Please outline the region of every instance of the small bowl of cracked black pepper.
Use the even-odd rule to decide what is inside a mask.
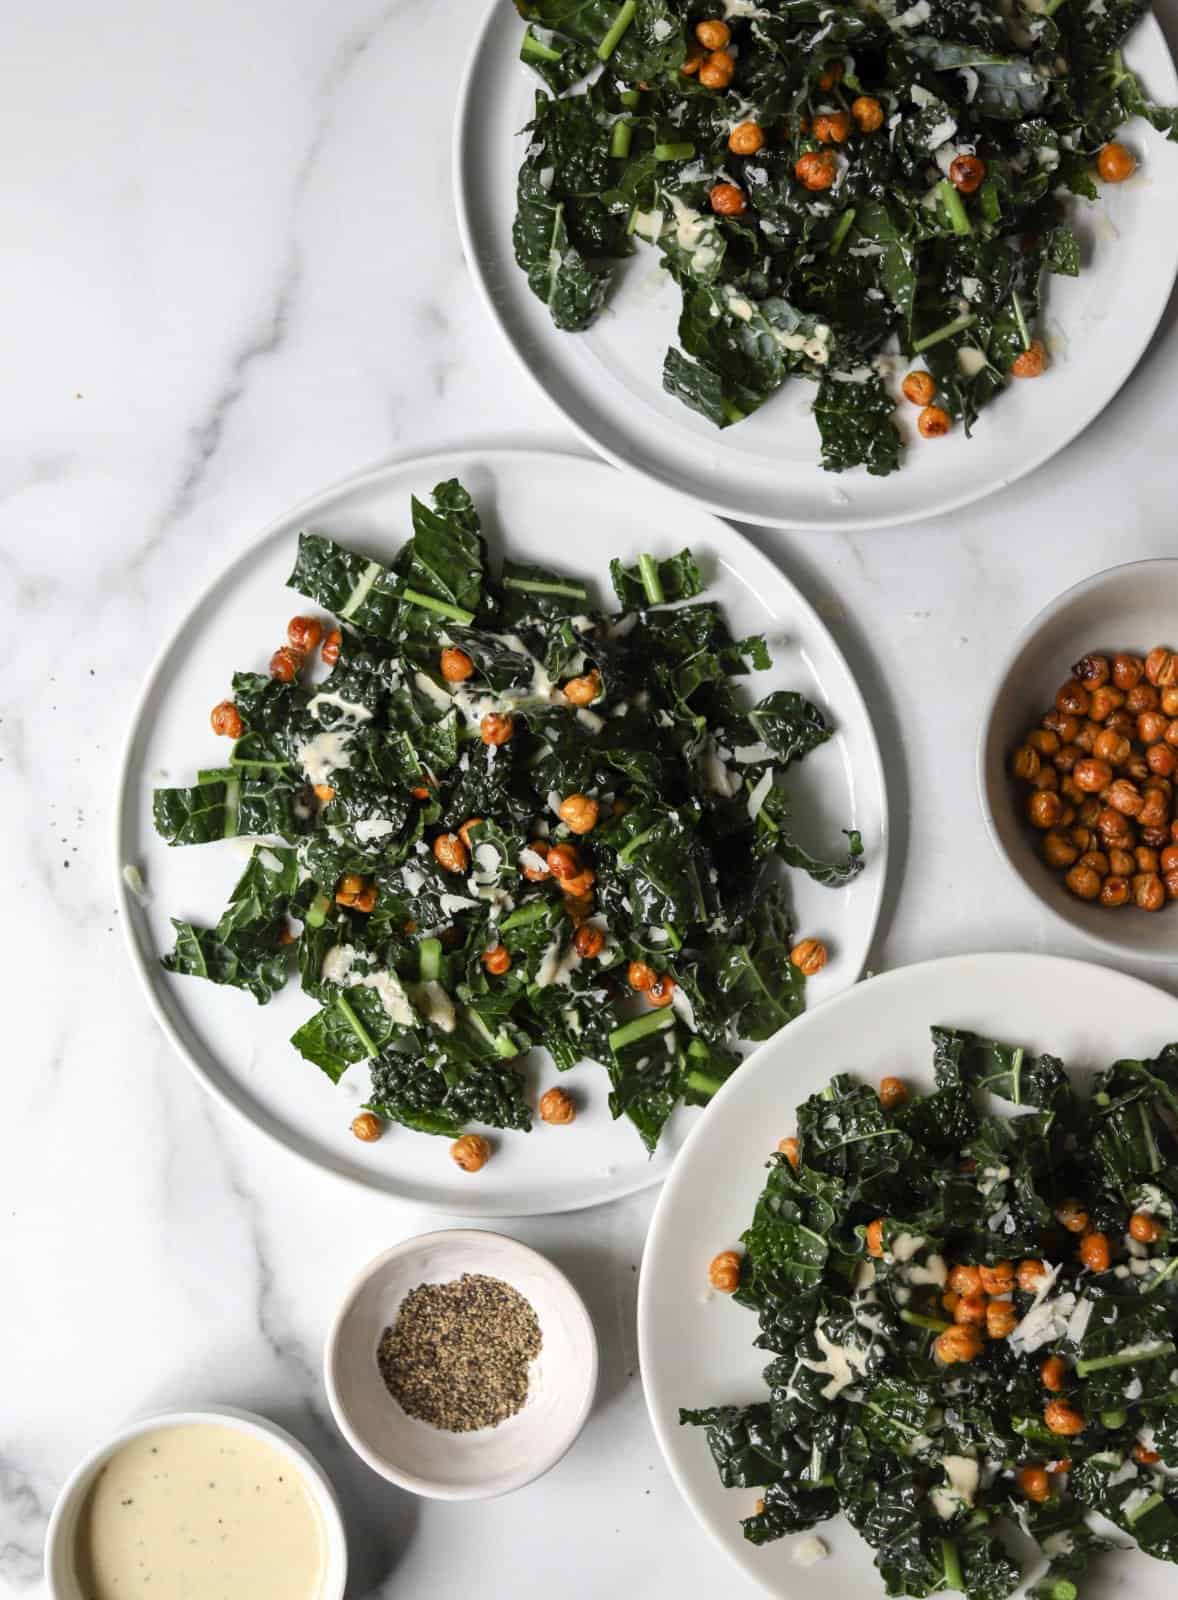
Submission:
[[[529,1247],[498,1233],[466,1229],[441,1231],[408,1239],[369,1263],[352,1286],[327,1337],[325,1382],[334,1417],[348,1442],[375,1472],[412,1492],[438,1499],[488,1498],[519,1488],[553,1467],[575,1441],[589,1413],[596,1388],[598,1357],[593,1325],[578,1292],[555,1266]]]

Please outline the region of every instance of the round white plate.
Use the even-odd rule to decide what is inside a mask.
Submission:
[[[856,529],[910,522],[971,503],[1019,479],[1063,448],[1097,416],[1133,371],[1164,311],[1178,268],[1178,150],[1142,123],[1131,123],[1127,138],[1144,159],[1132,182],[1103,188],[1095,205],[1076,200],[1071,220],[1084,245],[1084,269],[1079,279],[1049,279],[1047,323],[1053,365],[1044,379],[1016,385],[985,411],[969,441],[959,429],[942,441],[916,438],[913,407],[903,406],[902,428],[910,443],[902,469],[881,480],[860,469],[837,475],[822,471],[809,382],[790,383],[748,420],[721,432],[661,390],[662,356],[675,340],[680,294],[646,246],[621,268],[606,310],[583,335],[558,332],[514,262],[511,237],[516,181],[539,79],[517,59],[523,27],[507,0],[489,0],[460,93],[454,159],[456,205],[465,254],[489,310],[525,369],[586,441],[610,461],[670,486],[725,516],[752,523],[795,528]],[[1178,101],[1178,79],[1160,27],[1149,15],[1134,34],[1125,55],[1157,101]]]
[[[348,481],[281,518],[233,564],[180,622],[149,677],[132,725],[120,781],[117,834],[120,903],[132,953],[158,1021],[205,1086],[286,1147],[323,1167],[371,1187],[456,1214],[495,1216],[556,1212],[615,1198],[661,1180],[695,1112],[679,1112],[652,1160],[629,1123],[610,1120],[604,1069],[586,1062],[572,1071],[584,1108],[571,1130],[537,1123],[532,1133],[498,1135],[496,1155],[478,1176],[465,1175],[449,1159],[446,1140],[391,1127],[378,1144],[362,1146],[349,1134],[349,1121],[367,1093],[368,1071],[355,1067],[338,1088],[289,1047],[289,1037],[314,1008],[293,980],[266,1008],[246,994],[163,972],[158,957],[171,946],[170,916],[215,923],[249,852],[244,840],[170,849],[155,836],[151,821],[152,787],[193,782],[198,768],[221,764],[224,746],[209,730],[209,710],[227,691],[233,669],[263,670],[291,615],[306,605],[287,587],[299,528],[312,525],[387,561],[409,534],[409,495],[427,495],[437,482],[457,475],[475,498],[494,554],[546,562],[594,579],[602,603],[609,604],[608,559],[693,548],[738,637],[761,631],[769,637],[775,668],[750,679],[758,696],[778,687],[798,687],[828,711],[839,735],[796,768],[790,787],[802,836],[822,852],[846,849],[840,828],[860,828],[867,852],[867,868],[846,890],[825,890],[792,873],[799,929],[828,938],[833,959],[811,987],[812,1004],[854,981],[862,970],[876,922],[884,879],[887,807],[879,752],[862,698],[826,626],[776,567],[725,524],[675,498],[590,460],[541,452],[454,452],[395,464]],[[128,862],[142,870],[150,896],[144,907],[126,889],[120,870]],[[531,1079],[546,1086],[558,1076],[538,1055]]]
[[[1178,1037],[1178,1000],[1138,980],[1087,963],[1029,954],[989,954],[930,961],[869,979],[798,1021],[760,1049],[718,1095],[690,1135],[659,1199],[643,1258],[638,1305],[639,1351],[644,1388],[656,1435],[673,1476],[696,1517],[742,1569],[772,1594],[792,1600],[883,1600],[884,1589],[869,1548],[841,1517],[816,1529],[832,1549],[829,1559],[803,1570],[791,1559],[797,1536],[758,1548],[745,1541],[738,1519],[750,1515],[757,1492],[722,1488],[702,1430],[678,1425],[678,1408],[748,1403],[768,1395],[761,1376],[769,1356],[753,1348],[756,1314],[708,1290],[707,1267],[715,1252],[738,1244],[765,1181],[765,1163],[778,1138],[794,1132],[796,1106],[843,1070],[870,1082],[894,1072],[924,1091],[932,1088],[930,1028],[936,1024],[961,1027],[1058,1055],[1078,1074],[1102,1069],[1121,1057],[1151,1055]],[[1140,1600],[1161,1600],[1172,1591],[1172,1568],[1134,1552],[1098,1562],[1084,1590],[1095,1597],[1131,1592]]]

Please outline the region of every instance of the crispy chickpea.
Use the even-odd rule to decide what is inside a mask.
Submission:
[[[1053,790],[1035,790],[1027,799],[1027,816],[1034,827],[1046,830],[1059,826],[1063,812],[1063,803]]]
[[[1056,791],[1060,790],[1060,779],[1054,765],[1044,765],[1031,781],[1033,788],[1041,791],[1045,790]],[[1072,776],[1070,773],[1066,775],[1070,780]]]
[[[865,1243],[868,1254],[876,1259],[883,1256],[883,1218],[877,1218],[867,1225],[865,1232]]]
[[[699,82],[709,89],[720,90],[727,89],[731,84],[735,71],[735,58],[725,49],[719,49],[712,52],[699,68]]]
[[[540,838],[530,842],[525,852],[521,852],[520,867],[521,874],[528,882],[538,882],[546,880],[551,874],[546,859],[549,848],[548,842]],[[525,860],[525,854],[529,859]]]
[[[321,784],[313,785],[313,791],[316,797],[324,804],[328,804],[335,798],[336,792],[335,788],[328,784]]]
[[[1113,771],[1108,763],[1093,756],[1089,756],[1077,761],[1073,766],[1071,776],[1078,787],[1086,793],[1098,794],[1108,787],[1113,780]]]
[[[1055,1212],[1056,1219],[1066,1231],[1076,1234],[1083,1234],[1088,1230],[1089,1215],[1079,1200],[1072,1198],[1067,1198],[1058,1205]]]
[[[995,1340],[1005,1339],[1013,1332],[1018,1322],[1018,1315],[1013,1305],[1008,1301],[993,1298],[988,1304],[986,1310],[986,1330],[989,1338]]]
[[[1109,850],[1108,855],[1110,872],[1113,876],[1130,877],[1136,869],[1134,856],[1128,849],[1114,847]]]
[[[353,1134],[357,1139],[363,1142],[374,1142],[380,1139],[383,1133],[383,1125],[379,1118],[371,1112],[366,1111],[357,1115],[352,1121],[350,1127]]]
[[[370,914],[375,909],[378,898],[378,892],[374,884],[368,883],[356,898],[353,904],[354,909],[364,914]]]
[[[338,661],[342,644],[342,636],[339,629],[332,629],[327,634],[323,642],[320,653],[322,661],[329,666],[334,666]]]
[[[1086,719],[1090,711],[1091,698],[1086,688],[1075,679],[1069,679],[1057,692],[1055,699],[1056,709],[1062,713]]]
[[[1111,1260],[1110,1240],[1103,1234],[1095,1231],[1084,1234],[1081,1239],[1078,1252],[1083,1265],[1095,1274],[1108,1271]]]
[[[728,148],[735,154],[746,157],[754,155],[762,149],[765,143],[765,134],[761,126],[756,121],[746,121],[736,125],[730,132],[728,138]]]
[[[743,191],[736,185],[729,183],[720,183],[713,186],[709,194],[709,202],[712,210],[716,215],[736,217],[743,215],[747,208],[747,202]]]
[[[936,396],[936,384],[931,374],[922,370],[915,370],[906,375],[902,384],[902,393],[911,403],[922,408],[930,405]],[[1031,753],[1036,754],[1035,750],[1029,745],[1029,739],[1027,744],[1019,747],[1021,751],[1031,748]],[[1018,772],[1016,767],[1016,776],[1024,776]],[[1016,758],[1020,752],[1016,751]]]
[[[674,981],[669,974],[659,974],[646,990],[646,999],[648,1004],[655,1008],[665,1008],[672,1003],[675,987]]]
[[[578,835],[588,834],[595,827],[599,819],[599,805],[596,799],[580,794],[574,794],[567,797],[560,803],[559,812],[561,819],[572,832]]]
[[[1157,850],[1140,844],[1133,851],[1134,864],[1138,873],[1158,873],[1160,866],[1160,856]]]
[[[1108,657],[1095,653],[1088,653],[1072,666],[1072,676],[1091,690],[1100,687],[1110,682],[1111,668]]]
[[[1078,864],[1083,867],[1087,867],[1096,872],[1101,879],[1107,877],[1110,869],[1108,856],[1101,850],[1089,850],[1081,856]]]
[[[1087,725],[1081,732],[1076,743],[1063,746],[1051,759],[1053,767],[1062,774],[1073,775],[1076,764],[1089,757],[1096,735]]]
[[[724,49],[731,40],[731,31],[726,22],[717,19],[700,21],[695,27],[695,37],[701,46],[708,51]]]
[[[496,976],[502,975],[509,971],[512,965],[512,958],[506,946],[500,944],[484,951],[481,956],[482,964],[489,975]]]
[[[985,1325],[988,1301],[984,1293],[961,1295],[953,1314],[955,1322],[959,1324],[971,1324],[979,1327]]]
[[[492,747],[500,747],[512,739],[515,729],[514,717],[510,714],[488,713],[482,717],[480,724],[480,734],[483,744]]]
[[[1015,778],[1032,783],[1037,777],[1042,765],[1042,760],[1038,752],[1027,745],[1021,745],[1014,750],[1011,759],[1011,772]]]
[[[1145,660],[1145,674],[1149,682],[1156,686],[1171,686],[1178,682],[1178,658],[1165,647],[1159,646],[1150,651]]]
[[[430,795],[430,790],[427,784],[422,783],[414,786],[410,792],[412,797],[417,800],[422,801],[427,800]]]
[[[1093,721],[1103,724],[1116,711],[1126,704],[1127,696],[1108,683],[1095,686],[1087,685],[1090,689],[1090,715]]]
[[[1178,717],[1178,687],[1168,686],[1159,691],[1159,708],[1170,718]]]
[[[299,615],[294,617],[288,622],[287,631],[288,640],[291,646],[305,654],[310,654],[319,645],[322,634],[322,625],[316,618]]]
[[[1132,1238],[1138,1242],[1145,1244],[1155,1243],[1161,1238],[1163,1230],[1156,1217],[1148,1212],[1142,1211],[1133,1213],[1130,1219],[1128,1230]]]
[[[1075,742],[1082,726],[1078,717],[1053,709],[1042,720],[1043,729],[1055,732],[1063,744]]]
[[[960,193],[972,194],[980,187],[986,176],[986,163],[980,158],[973,155],[959,155],[952,162],[949,169],[949,180]]]
[[[365,880],[362,876],[355,874],[345,874],[338,880],[334,896],[336,903],[347,906],[353,905],[366,886]]]
[[[826,963],[828,954],[824,944],[820,939],[808,938],[798,942],[791,950],[789,959],[792,965],[806,977],[812,977],[822,970]]]
[[[568,1125],[575,1120],[576,1106],[569,1094],[561,1088],[553,1087],[546,1091],[539,1100],[538,1109],[541,1120],[552,1125]]]
[[[1128,761],[1132,753],[1132,748],[1128,739],[1114,730],[1105,728],[1094,740],[1092,753],[1093,757],[1104,762],[1114,769],[1118,768]]]
[[[1013,1292],[1015,1281],[1015,1270],[1013,1262],[1006,1259],[992,1264],[983,1264],[979,1268],[982,1289],[991,1296],[999,1296]]]
[[[1067,1371],[1065,1361],[1059,1355],[1051,1355],[1042,1362],[1039,1369],[1040,1380],[1044,1388],[1051,1392],[1059,1392],[1063,1388],[1066,1381]]]
[[[960,1295],[964,1296],[980,1294],[982,1286],[980,1270],[975,1266],[959,1264],[950,1269],[947,1280],[950,1289]]]
[[[796,176],[806,189],[815,192],[825,191],[831,188],[837,176],[838,169],[835,155],[828,149],[815,152],[806,152],[797,159],[794,170]]]
[[[983,1348],[983,1339],[977,1328],[971,1325],[958,1325],[944,1331],[934,1340],[933,1349],[936,1358],[943,1366],[971,1362],[979,1356]]]
[[[880,1082],[878,1094],[881,1104],[885,1110],[895,1109],[907,1102],[909,1096],[907,1088],[900,1078],[893,1076],[885,1076]]]
[[[1046,347],[1041,339],[1035,338],[1013,361],[1010,370],[1013,377],[1021,379],[1033,379],[1042,375],[1047,365]]]
[[[559,880],[566,881],[574,879],[582,870],[580,859],[576,850],[571,844],[561,843],[547,848],[545,859],[548,871]]]
[[[813,123],[813,135],[821,144],[836,144],[846,142],[851,133],[851,121],[847,113],[839,111],[831,113],[822,113],[815,116]]]
[[[1143,782],[1144,803],[1138,815],[1138,819],[1143,829],[1162,827],[1169,823],[1171,796],[1167,790],[1157,788],[1156,785],[1167,781],[1160,778],[1152,777]]]
[[[1159,1452],[1138,1442],[1132,1452],[1133,1457],[1140,1465],[1149,1466],[1155,1465],[1162,1459]]]
[[[845,70],[843,62],[837,58],[826,63],[818,79],[818,87],[827,93],[843,80]]]
[[[432,849],[435,858],[444,871],[454,873],[465,873],[469,864],[469,851],[457,833],[443,833],[434,838]]]
[[[592,909],[592,887],[596,880],[596,874],[589,868],[582,868],[574,877],[561,880],[560,887],[565,900],[566,909],[570,915],[583,913],[588,916]]]
[[[1047,831],[1043,838],[1042,849],[1044,858],[1049,866],[1061,870],[1065,870],[1076,863],[1080,853],[1077,847],[1066,834],[1057,829]]]
[[[1101,885],[1099,897],[1099,901],[1102,906],[1112,909],[1120,908],[1128,903],[1130,896],[1130,884],[1126,875],[1114,874],[1105,878]]]
[[[884,120],[884,113],[880,101],[870,96],[859,96],[851,103],[851,114],[861,133],[869,134],[879,130]]]
[[[1134,904],[1140,909],[1150,912],[1160,911],[1166,903],[1166,888],[1157,874],[1135,874],[1131,881]]]
[[[1112,680],[1117,687],[1127,691],[1135,687],[1143,675],[1144,667],[1141,659],[1126,653],[1118,653],[1113,656],[1111,664]]]
[[[1046,1425],[1051,1432],[1063,1436],[1075,1436],[1084,1430],[1085,1422],[1083,1414],[1065,1401],[1054,1400],[1045,1405],[1044,1418]]]
[[[949,414],[941,406],[929,405],[920,412],[917,421],[918,430],[923,437],[931,438],[944,436],[950,431],[952,424]]]
[[[1141,742],[1148,746],[1165,738],[1171,720],[1159,711],[1146,711],[1138,714],[1136,726],[1137,735]]]
[[[1145,680],[1124,694],[1124,709],[1135,717],[1144,711],[1155,711],[1161,709],[1161,695],[1154,685]]]
[[[244,730],[244,724],[235,703],[230,700],[224,700],[214,707],[210,715],[210,724],[214,734],[235,739],[240,738]]]
[[[800,1164],[800,1148],[798,1138],[789,1136],[780,1140],[777,1146],[777,1152],[784,1156],[792,1168],[797,1169]]]
[[[1018,1489],[1024,1497],[1033,1502],[1041,1503],[1049,1500],[1051,1492],[1049,1475],[1043,1467],[1035,1465],[1027,1465],[1020,1469],[1017,1476]]]
[[[629,963],[627,970],[627,981],[630,988],[638,992],[647,992],[656,980],[656,973],[647,963],[635,960]]]
[[[1017,1283],[1020,1290],[1026,1293],[1033,1294],[1037,1291],[1048,1270],[1045,1261],[1035,1258],[1027,1258],[1020,1261],[1017,1271]]]
[[[1136,167],[1135,159],[1129,150],[1122,144],[1116,141],[1110,141],[1103,146],[1098,155],[1096,164],[1099,177],[1106,183],[1117,183],[1124,182],[1133,175]]]
[[[691,76],[697,74],[707,57],[707,53],[697,43],[693,43],[689,47],[684,60],[679,69],[682,75]]]
[[[940,1296],[940,1304],[951,1316],[955,1313],[961,1297],[955,1292],[951,1290],[947,1290]]]
[[[1134,841],[1134,834],[1132,825],[1128,818],[1112,808],[1107,806],[1100,809],[1096,822],[1096,828],[1101,839],[1107,847],[1130,848]]]
[[[596,669],[592,669],[589,673],[569,680],[563,685],[563,693],[570,702],[579,707],[586,707],[600,696],[602,688],[602,681]]]
[[[1134,783],[1127,779],[1117,779],[1108,786],[1108,792],[1105,797],[1108,805],[1125,816],[1132,818],[1139,816],[1145,808],[1145,798]]]
[[[457,647],[446,647],[440,653],[439,666],[442,677],[446,682],[457,683],[466,681],[473,675],[475,668],[473,660],[467,652]]]
[[[304,658],[301,652],[288,645],[276,649],[270,660],[269,669],[270,676],[277,681],[287,683],[295,681],[304,663]]]
[[[462,1170],[471,1173],[481,1170],[491,1155],[491,1145],[485,1137],[475,1134],[464,1134],[450,1146],[450,1156]]]
[[[1152,775],[1162,776],[1164,774],[1153,774],[1147,760],[1139,754],[1132,754],[1124,767],[1125,775],[1133,782],[1143,784],[1146,778]]]
[[[1088,849],[1096,847],[1097,836],[1094,832],[1090,823],[1084,823],[1071,828],[1067,834],[1076,846],[1077,850],[1082,853]],[[1080,811],[1089,811],[1094,804],[1099,815],[1099,803],[1089,801],[1084,804]]]
[[[468,850],[474,848],[470,830],[485,823],[485,818],[472,816],[466,819],[457,830],[459,837]]]
[[[1023,742],[1037,752],[1041,757],[1053,755],[1063,746],[1058,734],[1048,728],[1038,728],[1029,731]]]
[[[713,1288],[720,1292],[731,1293],[738,1288],[740,1280],[740,1255],[734,1250],[725,1250],[715,1256],[709,1265],[709,1280]]]
[[[1178,768],[1178,755],[1170,744],[1160,743],[1148,747],[1145,758],[1149,771],[1156,775],[1171,779]]]
[[[583,959],[594,959],[600,955],[605,946],[605,936],[601,929],[587,924],[582,924],[576,931],[573,942],[576,953]]]

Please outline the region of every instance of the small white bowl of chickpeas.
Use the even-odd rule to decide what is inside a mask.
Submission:
[[[1178,955],[1178,561],[1161,559],[1128,564],[1094,575],[1057,598],[1024,630],[998,680],[982,723],[978,757],[979,795],[989,830],[999,852],[1045,907],[1077,931],[1117,953],[1143,959],[1174,960]]]

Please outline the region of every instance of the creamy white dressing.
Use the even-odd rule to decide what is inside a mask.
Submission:
[[[693,271],[704,274],[717,264],[721,254],[717,225],[713,217],[706,216],[688,205],[677,195],[667,194],[667,199],[672,209],[676,242],[691,258]]]
[[[572,943],[562,954],[562,940],[559,932],[545,949],[536,974],[536,987],[545,988],[554,985],[568,986],[572,972],[580,968],[581,960]]]
[[[903,1231],[890,1244],[887,1254],[894,1260],[898,1262],[906,1262],[912,1259],[926,1242],[925,1236]]]
[[[326,728],[298,748],[297,759],[311,785],[326,784],[334,772],[346,770],[350,767],[350,746],[353,729],[349,728]]]
[[[361,986],[375,990],[386,1014],[397,1026],[411,1028],[416,1025],[417,1017],[400,980],[395,973],[385,968],[365,975],[360,981]]]
[[[81,1512],[75,1546],[77,1575],[86,1600],[191,1600],[197,1596],[228,1600],[314,1600],[321,1594],[325,1564],[325,1540],[319,1512],[296,1465],[271,1444],[239,1429],[215,1423],[192,1423],[150,1430],[121,1446],[101,1470]]]
[[[816,1324],[814,1331],[815,1342],[823,1353],[823,1361],[815,1361],[803,1356],[799,1357],[800,1363],[812,1371],[829,1374],[830,1380],[821,1391],[823,1399],[832,1400],[854,1382],[856,1375],[862,1374],[867,1365],[867,1352],[852,1344],[841,1345],[829,1338],[821,1324]]]
[[[820,1536],[812,1534],[801,1538],[793,1547],[792,1558],[797,1565],[807,1568],[826,1558],[829,1554],[829,1548]]]

